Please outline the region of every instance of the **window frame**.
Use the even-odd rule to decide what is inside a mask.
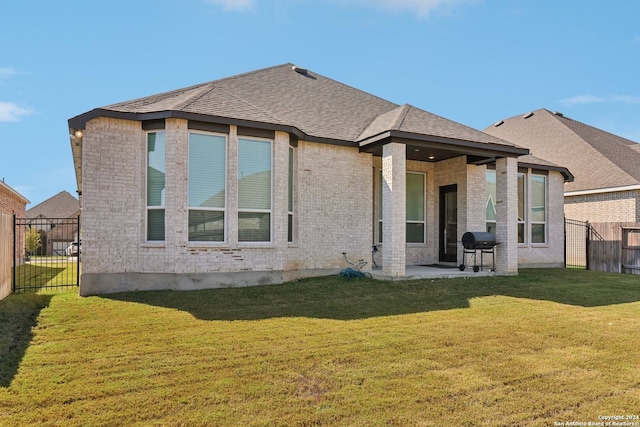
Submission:
[[[144,242],[152,244],[164,244],[166,241],[166,181],[167,169],[166,146],[166,132],[163,128],[158,130],[152,130],[145,132],[145,191],[144,195],[145,211],[145,232]],[[164,187],[164,196],[161,196],[161,203],[158,205],[149,205],[149,171],[150,167],[149,154],[150,135],[153,135],[163,134],[163,146],[164,170],[162,171],[165,180]],[[150,211],[163,211],[163,219],[162,223],[163,227],[163,239],[149,239],[150,215]]]
[[[549,181],[547,175],[533,172],[530,173],[529,182],[531,198],[530,199],[530,208],[528,209],[529,217],[529,232],[528,234],[532,245],[545,246],[548,244],[548,183]],[[544,221],[534,220],[533,208],[537,208],[533,206],[533,177],[541,177],[544,181],[543,189],[544,191],[544,204],[543,209],[544,217]],[[542,242],[534,242],[533,233],[534,225],[543,225],[544,229]]]
[[[187,219],[187,240],[189,244],[206,245],[223,245],[228,243],[229,235],[228,225],[229,207],[229,149],[229,135],[225,133],[203,131],[190,129],[188,133],[187,162]],[[221,137],[224,139],[224,169],[223,173],[224,191],[224,208],[214,207],[191,206],[189,196],[191,172],[191,165],[190,161],[191,151],[191,134]],[[223,215],[223,240],[191,240],[191,234],[189,230],[190,226],[190,216],[192,211],[209,212],[221,212]]]
[[[294,146],[289,145],[288,150],[288,189],[287,212],[287,243],[295,243],[296,239],[295,214],[295,202],[296,180],[295,182],[296,175],[295,171],[296,167],[296,151]]]
[[[236,148],[237,158],[237,167],[235,179],[236,181],[236,212],[235,212],[237,223],[236,234],[236,238],[239,245],[271,245],[274,241],[274,218],[273,214],[274,206],[274,156],[275,144],[274,139],[257,137],[252,136],[238,135]],[[241,148],[240,150],[241,140],[253,141],[268,142],[270,146],[270,180],[269,184],[270,188],[269,209],[255,208],[240,208],[240,179]],[[242,240],[240,237],[241,232],[240,221],[240,216],[244,213],[262,213],[269,214],[269,240]]]
[[[406,245],[422,245],[426,244],[426,230],[427,226],[426,221],[427,214],[426,209],[427,208],[426,203],[427,199],[426,190],[426,173],[417,171],[406,171],[407,178],[409,174],[410,175],[420,175],[422,178],[422,188],[423,204],[422,209],[423,217],[421,221],[415,220],[410,220],[407,218],[405,218],[405,228],[407,228],[409,224],[423,224],[422,242],[410,242],[406,241]],[[409,235],[408,230],[405,231],[406,235],[407,240]],[[405,191],[408,192],[408,185],[406,185]],[[406,180],[406,184],[408,184],[408,178]],[[408,195],[406,200],[409,200]],[[407,211],[408,214],[408,208]]]

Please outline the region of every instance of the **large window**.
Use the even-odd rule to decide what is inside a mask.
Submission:
[[[295,152],[293,147],[289,147],[288,170],[288,242],[294,242],[294,178],[294,156]]]
[[[189,166],[188,189],[189,216],[188,221],[189,241],[202,241],[221,242],[225,241],[226,172],[226,136],[213,134],[198,133],[190,132],[189,137]]]
[[[531,243],[546,243],[546,176],[540,175],[531,175]]]
[[[406,177],[406,243],[425,243],[426,218],[425,173],[407,172]],[[379,241],[382,242],[383,228],[383,203],[382,199],[383,189],[383,182],[382,171],[380,171],[378,191],[379,197],[379,218],[378,227]]]
[[[408,172],[406,179],[406,239],[407,243],[425,243],[425,175],[421,173],[416,173]]]
[[[526,232],[525,234],[526,223],[525,219],[526,217],[526,203],[527,195],[525,183],[526,183],[526,175],[523,173],[518,173],[518,180],[517,184],[518,190],[518,243],[522,244],[526,243],[525,238]]]
[[[272,197],[271,193],[272,183],[272,142],[268,140],[263,140],[243,138],[238,139],[238,242],[269,242],[271,238],[271,204]]]
[[[528,229],[530,229],[530,243],[546,243],[546,176],[533,174],[531,176],[521,172],[517,174],[518,210],[517,224],[518,238],[518,244],[526,243]],[[497,217],[496,210],[496,174],[495,170],[487,170],[486,175],[486,231],[495,233]],[[532,205],[527,219],[527,206]],[[528,193],[531,193],[531,200],[528,199]],[[529,224],[527,227],[527,220],[529,220]]]
[[[165,241],[165,175],[166,171],[165,152],[165,132],[151,132],[147,134],[147,180],[146,185],[147,194],[146,196],[147,214],[146,241]]]
[[[497,216],[496,207],[496,199],[497,195],[496,182],[496,174],[495,170],[486,170],[486,177],[485,190],[486,196],[485,211],[486,231],[496,234],[496,220]]]

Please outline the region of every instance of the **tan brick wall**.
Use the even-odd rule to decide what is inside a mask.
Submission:
[[[85,131],[83,153],[83,274],[92,275],[103,273],[196,273],[315,269],[339,269],[345,266],[341,252],[348,252],[350,259],[370,259],[372,220],[372,155],[359,153],[358,149],[299,141],[296,150],[296,199],[295,210],[296,242],[287,243],[288,157],[289,144],[288,133],[277,132],[274,141],[272,227],[272,242],[267,244],[250,244],[237,242],[235,231],[236,188],[231,178],[227,190],[228,241],[224,244],[208,244],[188,242],[187,160],[188,156],[188,121],[175,119],[166,120],[166,242],[145,242],[145,187],[146,135],[138,122],[115,119],[99,118],[89,122]],[[232,125],[229,137],[228,174],[233,176],[237,162],[236,129]]]
[[[633,190],[631,191],[623,191],[565,197],[565,214],[567,218],[583,221],[596,222],[640,222],[640,190]]]

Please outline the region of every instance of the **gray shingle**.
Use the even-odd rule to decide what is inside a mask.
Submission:
[[[567,167],[575,177],[574,182],[566,184],[565,192],[617,187],[640,184],[640,151],[634,142],[560,115],[555,114],[545,109],[533,111],[532,116],[521,115],[506,119],[499,126],[491,125],[483,131],[531,150],[531,154]]]

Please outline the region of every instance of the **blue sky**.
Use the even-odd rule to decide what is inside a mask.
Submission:
[[[93,108],[289,62],[400,104],[406,103],[481,130],[499,120],[543,107],[627,138],[640,142],[640,28],[637,24],[640,2],[629,0],[262,0],[59,0],[4,0],[0,17],[0,178],[31,201],[28,209],[63,190],[77,194],[66,120]]]

